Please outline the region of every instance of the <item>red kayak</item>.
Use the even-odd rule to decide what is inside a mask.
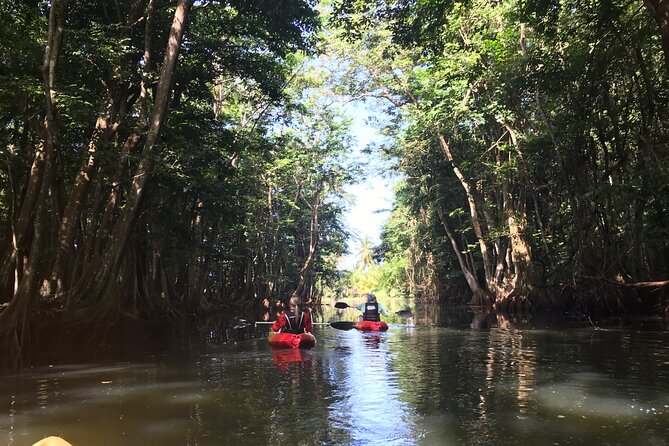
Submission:
[[[268,336],[268,340],[270,347],[277,348],[309,348],[314,347],[316,343],[316,339],[312,334],[308,333],[293,334],[291,333],[280,333],[270,332]]]
[[[355,323],[354,328],[360,331],[368,332],[369,331],[387,331],[388,327],[387,323],[383,321],[361,321]]]

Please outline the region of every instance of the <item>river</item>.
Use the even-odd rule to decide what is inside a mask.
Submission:
[[[669,332],[656,326],[618,328],[530,326],[519,328],[503,319],[441,319],[438,324],[417,318],[417,325],[394,323],[386,333],[362,333],[319,326],[314,330],[319,342],[313,350],[270,351],[264,337],[268,326],[259,326],[251,340],[221,343],[209,342],[194,348],[135,356],[133,360],[102,360],[46,364],[0,375],[0,442],[12,446],[30,445],[44,436],[59,435],[76,446],[221,445],[669,445]]]

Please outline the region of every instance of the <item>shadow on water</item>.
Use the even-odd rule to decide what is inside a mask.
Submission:
[[[180,322],[168,321],[148,323],[132,319],[122,320],[117,325],[98,332],[99,336],[93,337],[87,332],[58,333],[58,326],[49,326],[40,333],[36,347],[21,358],[21,365],[26,368],[43,366],[51,364],[114,361],[133,361],[149,355],[176,355],[206,350],[224,344],[239,346],[249,343],[263,342],[268,329],[268,325],[255,327],[252,317],[245,319],[227,314],[214,314],[207,318]],[[614,318],[594,320],[587,315],[568,316],[556,314],[505,314],[492,311],[486,308],[470,306],[446,306],[435,304],[424,304],[414,305],[405,299],[386,303],[392,313],[384,319],[392,326],[442,327],[456,329],[485,330],[496,329],[607,329],[668,330],[667,321],[660,318]],[[354,307],[359,301],[350,300],[350,308],[339,309],[328,303],[311,308],[313,319],[320,322],[356,320],[359,313]],[[273,321],[278,315],[265,309],[253,317],[263,321]],[[15,368],[14,358],[1,358],[0,371]],[[399,317],[396,312],[411,311],[411,317]]]
[[[412,446],[493,444],[497,446],[562,444],[669,445],[669,332],[625,326],[594,327],[588,319],[560,321],[502,315],[467,307],[418,306],[412,309],[414,320],[391,323],[388,332],[365,333],[320,325],[313,330],[318,341],[312,350],[271,350],[265,340],[269,326],[215,320],[175,332],[172,347],[156,352],[139,340],[121,356],[73,356],[50,362],[0,376],[0,443],[15,446],[29,445],[47,435],[59,435],[78,446],[209,445],[233,444],[237,446],[273,445]],[[317,320],[339,320],[357,317],[354,311],[339,312],[325,308]]]
[[[640,330],[665,330],[669,329],[666,319],[659,317],[637,316],[611,317],[595,319],[586,314],[569,315],[552,313],[509,313],[497,312],[487,307],[469,306],[453,306],[434,304],[420,304],[414,310],[415,316],[412,322],[419,326],[431,326],[446,327],[458,329],[471,329],[488,330],[493,328],[510,329],[579,329],[583,328],[600,329],[621,329],[626,328]]]

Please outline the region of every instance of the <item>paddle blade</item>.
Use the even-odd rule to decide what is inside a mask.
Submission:
[[[343,302],[336,302],[334,305],[335,308],[344,309],[349,307],[349,305],[347,303]]]
[[[331,327],[341,330],[350,330],[354,328],[355,324],[355,322],[347,321],[336,321],[330,323]]]
[[[412,317],[413,315],[411,311],[409,310],[401,310],[394,313],[396,314],[400,317],[405,318]]]

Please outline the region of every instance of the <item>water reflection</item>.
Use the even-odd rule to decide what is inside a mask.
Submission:
[[[242,445],[478,445],[483,444],[506,445],[564,444],[669,445],[669,333],[660,331],[572,329],[519,329],[513,320],[490,314],[460,316],[445,312],[416,312],[416,318],[451,324],[446,327],[433,322],[416,328],[393,324],[386,333],[342,331],[320,326],[315,332],[319,342],[313,350],[271,350],[259,329],[257,340],[232,344],[212,344],[206,349],[178,355],[147,356],[143,361],[104,364],[83,363],[31,369],[0,378],[0,442],[13,446],[29,445],[47,435],[60,435],[75,445]]]
[[[342,385],[341,398],[329,407],[335,416],[332,420],[333,424],[348,432],[350,436],[350,444],[372,445],[377,444],[401,444],[406,445],[415,444],[414,426],[411,407],[400,399],[401,392],[397,372],[393,369],[397,353],[393,350],[396,345],[388,341],[394,333],[362,333],[351,331],[339,336],[339,342],[349,347],[346,351],[345,360],[339,374],[335,375],[333,382]]]
[[[379,349],[381,345],[382,340],[384,337],[384,333],[378,332],[362,332],[361,335],[365,346],[371,349]]]
[[[299,367],[307,367],[311,365],[312,357],[311,351],[300,349],[295,349],[291,348],[289,349],[272,349],[272,362],[280,373],[285,373],[292,368]]]

